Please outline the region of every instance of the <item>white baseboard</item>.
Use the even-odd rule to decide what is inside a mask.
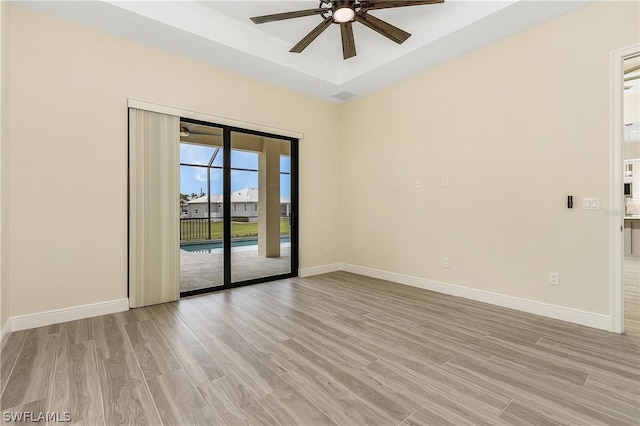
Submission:
[[[341,270],[341,263],[333,263],[335,264],[330,264],[307,268],[299,269],[299,277],[307,277],[326,273],[335,272]]]
[[[497,293],[429,280],[412,276],[365,267],[342,263],[341,270],[348,272],[398,283],[446,294],[491,304],[560,320],[607,331],[611,331],[611,316],[578,310]]]
[[[339,271],[344,271],[446,294],[517,310],[608,331],[612,330],[610,316],[534,301],[507,295],[440,282],[407,275],[344,263],[335,263],[313,267],[300,269],[299,276],[304,277]],[[7,321],[0,331],[0,342],[8,332],[28,329],[119,312],[127,311],[129,307],[129,298],[116,300],[14,317]]]
[[[129,298],[115,300],[85,305],[31,314],[13,317],[10,320],[10,331],[16,331],[28,329],[82,319],[119,312],[127,311],[129,308]]]

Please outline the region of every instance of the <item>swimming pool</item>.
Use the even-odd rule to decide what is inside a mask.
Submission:
[[[190,252],[205,253],[210,253],[215,250],[223,249],[223,244],[222,240],[215,240],[217,241],[202,243],[189,243],[181,244],[180,249]],[[236,247],[250,246],[258,244],[258,238],[238,238],[236,239],[232,239],[231,246]],[[290,243],[290,236],[285,236],[280,239],[281,243]]]

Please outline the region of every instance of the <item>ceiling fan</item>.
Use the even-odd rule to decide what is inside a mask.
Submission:
[[[199,130],[199,125],[194,125],[186,126],[184,125],[180,127],[180,137],[186,138],[199,135],[208,136],[222,136],[222,133],[217,133],[207,132]]]
[[[340,25],[342,40],[343,54],[344,60],[356,56],[356,51],[352,22],[358,22],[377,32],[400,45],[412,35],[405,31],[369,14],[369,11],[381,9],[444,3],[444,0],[320,0],[319,8],[300,10],[254,17],[250,18],[255,24],[259,24],[315,15],[320,15],[324,20],[295,45],[289,52],[300,53],[307,47],[323,32],[332,24]]]

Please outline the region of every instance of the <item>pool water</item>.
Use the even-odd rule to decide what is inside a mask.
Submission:
[[[221,249],[223,248],[223,243],[220,239],[220,241],[204,243],[193,243],[181,244],[180,249],[190,252],[206,253],[210,253],[214,250]],[[256,238],[243,238],[241,239],[232,239],[231,246],[234,247],[239,247],[257,245],[259,240]],[[280,239],[281,243],[289,243],[291,237],[287,236]]]

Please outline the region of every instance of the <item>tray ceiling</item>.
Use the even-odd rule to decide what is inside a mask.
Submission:
[[[447,0],[442,4],[378,10],[369,13],[413,34],[404,44],[399,45],[358,23],[353,25],[358,56],[343,61],[339,27],[335,25],[328,29],[301,54],[289,53],[289,49],[322,20],[320,15],[258,25],[252,23],[249,17],[302,9],[318,8],[318,0],[274,1],[231,1],[12,1],[16,5],[128,39],[254,78],[337,103],[341,103],[369,93],[487,45],[591,4],[596,1],[533,1],[529,0],[473,1]]]

